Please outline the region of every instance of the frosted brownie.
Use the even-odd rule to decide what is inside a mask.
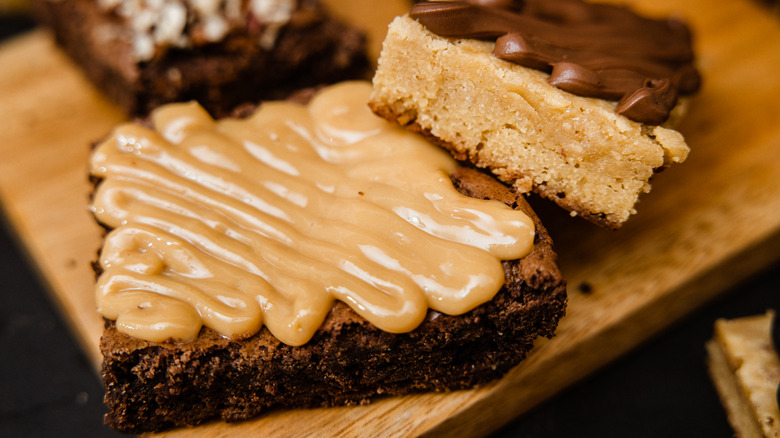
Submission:
[[[780,329],[775,320],[774,311],[761,315],[730,320],[716,320],[714,337],[707,344],[709,371],[727,413],[729,421],[738,437],[780,437],[780,410],[778,406],[778,385],[780,385],[780,360],[777,355],[780,344]]]
[[[451,151],[455,157],[487,169],[520,192],[534,191],[572,212],[608,228],[618,228],[633,214],[640,195],[650,190],[649,179],[663,167],[686,160],[689,149],[680,133],[669,128],[679,117],[685,105],[678,105],[678,97],[694,93],[700,82],[692,63],[689,30],[678,21],[645,19],[624,8],[569,0],[548,1],[532,0],[523,2],[488,2],[499,6],[487,6],[462,2],[422,2],[414,5],[408,16],[399,17],[390,24],[373,81],[375,90],[369,103],[376,113],[422,134]]]
[[[526,356],[538,336],[552,337],[566,306],[566,292],[549,235],[521,196],[476,169],[460,167],[445,151],[375,116],[366,106],[371,84],[357,81],[324,88],[307,106],[286,102],[267,102],[246,119],[213,120],[196,103],[164,105],[151,114],[153,128],[123,124],[94,150],[90,172],[97,184],[91,208],[96,218],[108,231],[97,264],[96,302],[107,323],[101,342],[108,424],[123,431],[140,432],[201,423],[214,418],[238,422],[270,409],[365,403],[379,396],[468,388],[497,379]]]
[[[35,15],[51,29],[59,44],[82,68],[90,80],[130,115],[143,117],[153,108],[168,102],[198,100],[212,115],[225,115],[240,104],[285,96],[295,89],[354,78],[364,78],[368,73],[364,34],[356,28],[333,18],[317,0],[228,0],[224,1],[210,0],[33,0]]]

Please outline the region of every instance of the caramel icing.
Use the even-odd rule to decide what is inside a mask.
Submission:
[[[413,6],[409,14],[432,32],[443,37],[496,39],[494,54],[501,59],[550,73],[549,83],[561,89],[578,95],[618,101],[616,112],[637,122],[658,125],[666,121],[679,96],[696,92],[700,85],[700,76],[694,67],[690,32],[682,22],[675,20],[656,20],[642,17],[623,7],[589,3],[579,0],[474,0],[466,1],[423,2]]]
[[[92,153],[91,173],[100,180],[91,208],[99,221],[110,229],[99,259],[102,270],[97,287],[97,306],[104,317],[116,320],[120,331],[151,341],[194,339],[204,325],[234,339],[249,336],[265,325],[280,341],[294,346],[307,342],[321,324],[335,300],[341,300],[381,330],[398,333],[413,330],[431,309],[449,314],[461,314],[491,299],[505,282],[501,260],[520,259],[533,248],[534,226],[528,216],[497,201],[472,199],[457,192],[448,175],[458,165],[449,155],[416,136],[373,115],[366,105],[371,89],[370,83],[352,82],[325,88],[306,106],[285,102],[265,103],[251,118],[214,121],[195,103],[166,105],[152,114],[154,130],[132,124],[122,125]]]

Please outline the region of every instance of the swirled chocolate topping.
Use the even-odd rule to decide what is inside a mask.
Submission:
[[[449,38],[496,39],[494,54],[501,59],[550,73],[549,82],[558,88],[577,95],[618,101],[616,112],[634,121],[655,125],[666,121],[679,96],[696,92],[700,85],[700,77],[694,66],[690,32],[684,23],[673,19],[659,20],[642,17],[624,7],[586,3],[580,0],[472,0],[462,1],[421,2],[412,7],[410,15],[435,34]]]

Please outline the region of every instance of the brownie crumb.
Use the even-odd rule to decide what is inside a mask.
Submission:
[[[593,293],[593,285],[587,282],[581,282],[578,286],[578,288],[579,292],[585,295],[589,295]]]

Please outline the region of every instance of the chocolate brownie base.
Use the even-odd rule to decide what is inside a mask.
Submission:
[[[338,301],[311,341],[299,348],[282,344],[265,329],[243,341],[230,340],[204,328],[198,339],[186,344],[145,342],[119,333],[112,322],[107,322],[101,345],[104,360],[102,372],[107,391],[105,401],[109,410],[105,422],[115,428],[129,432],[160,431],[171,427],[196,425],[215,418],[231,421],[248,419],[272,408],[303,408],[367,403],[376,397],[426,391],[442,391],[469,388],[497,379],[526,356],[538,336],[552,337],[566,306],[566,291],[550,237],[524,199],[490,177],[474,169],[461,168],[453,176],[454,183],[463,193],[473,197],[497,199],[529,214],[536,223],[535,245],[531,254],[520,260],[505,262],[506,284],[493,300],[463,315],[451,316],[432,311],[418,328],[409,333],[393,334],[381,331],[360,317],[347,306]]]
[[[255,35],[237,30],[220,42],[189,49],[170,49],[164,55],[145,62],[135,62],[130,44],[107,38],[105,29],[116,24],[116,18],[100,10],[95,0],[34,0],[33,8],[39,21],[50,28],[59,44],[83,70],[92,82],[131,116],[143,116],[164,103],[196,100],[215,117],[227,116],[232,109],[243,103],[282,98],[299,88],[350,79],[367,77],[369,65],[365,52],[365,36],[361,31],[331,18],[318,1],[302,0],[287,25],[281,30],[273,47],[269,51],[261,48]]]

